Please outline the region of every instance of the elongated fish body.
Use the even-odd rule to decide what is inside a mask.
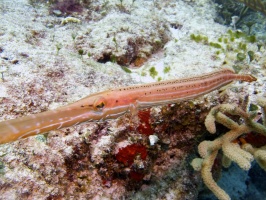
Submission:
[[[134,113],[139,109],[160,105],[167,104],[198,97],[220,88],[236,80],[251,82],[256,80],[256,78],[250,75],[242,74],[236,74],[232,71],[228,69],[224,69],[218,71],[195,77],[144,84],[119,88],[106,91],[90,95],[76,102],[55,110],[47,111],[42,113],[0,122],[0,144],[9,142],[32,135],[43,133],[48,131],[70,126],[87,121],[97,121],[116,118],[122,115],[128,111]]]

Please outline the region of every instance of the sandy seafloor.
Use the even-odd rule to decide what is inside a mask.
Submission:
[[[244,67],[242,72],[251,73],[259,79],[254,83],[235,83],[230,86],[225,102],[237,102],[242,96],[249,96],[249,101],[255,103],[256,97],[265,95],[266,56],[265,42],[259,51],[256,43],[248,43],[246,48],[255,52],[255,59],[251,61],[247,58],[240,62],[236,60],[236,51],[223,51],[200,42],[198,43],[190,39],[191,34],[208,36],[209,41],[217,42],[220,37],[228,37],[227,31],[234,28],[219,24],[214,21],[217,14],[214,3],[208,0],[188,1],[150,1],[130,0],[118,1],[96,1],[87,4],[81,13],[62,14],[54,14],[46,3],[31,4],[26,0],[0,0],[0,120],[2,121],[57,108],[80,99],[93,93],[123,86],[198,75],[225,67],[231,67],[236,64]],[[107,153],[108,145],[114,148],[110,137],[101,138],[101,144],[92,144],[94,149],[88,148],[91,158],[87,162],[92,164],[85,166],[80,176],[90,176],[89,186],[85,186],[78,191],[70,182],[75,180],[67,177],[66,157],[72,159],[75,145],[80,145],[82,138],[78,133],[91,134],[96,132],[99,128],[99,124],[70,127],[68,135],[55,139],[48,145],[32,138],[0,146],[0,161],[1,166],[0,183],[0,199],[163,199],[216,199],[204,191],[199,174],[193,174],[193,170],[189,168],[189,175],[185,176],[186,172],[178,174],[177,181],[188,179],[189,184],[179,185],[173,181],[162,180],[163,184],[161,191],[146,190],[145,194],[140,193],[151,186],[145,182],[142,186],[123,187],[124,182],[120,180],[111,184],[103,184],[97,167],[102,164],[102,145]],[[266,173],[254,164],[251,177],[251,172],[245,172],[234,165],[222,172],[223,176],[219,185],[228,192],[232,199],[265,199],[265,191],[266,185],[262,183],[266,177]],[[205,96],[208,100],[205,104],[202,98],[194,101],[207,109],[219,102],[217,91]],[[101,131],[107,123],[109,127],[124,129],[114,121],[110,122],[102,122]],[[164,167],[159,168],[151,173],[163,174]],[[242,39],[240,38],[230,44],[235,48]],[[74,22],[65,20],[68,15],[75,18]],[[188,154],[181,162],[189,163]],[[125,72],[124,67],[128,67],[132,73]],[[175,188],[176,184],[180,188],[179,193]],[[77,184],[84,185],[83,179]],[[238,92],[233,88],[240,88]],[[78,158],[74,162],[81,162]],[[33,154],[39,155],[34,158]],[[51,133],[52,136],[58,133]]]

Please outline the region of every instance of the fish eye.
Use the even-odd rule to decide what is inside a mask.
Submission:
[[[103,108],[105,104],[103,103],[105,102],[101,102],[97,105],[95,106],[99,109]]]
[[[105,106],[106,105],[105,100],[103,97],[99,97],[101,98],[96,99],[93,106],[96,111],[101,111]]]

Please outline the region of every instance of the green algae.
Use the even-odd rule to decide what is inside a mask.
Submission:
[[[156,67],[151,67],[149,70],[150,75],[152,78],[156,78],[154,77],[158,75],[158,73],[155,68]]]

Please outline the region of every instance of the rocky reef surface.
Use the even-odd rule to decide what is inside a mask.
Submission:
[[[110,1],[106,0],[92,1],[85,0],[81,1],[70,0],[64,1],[19,0],[15,1],[1,0],[0,5],[0,113],[1,121],[54,109],[73,102],[93,93],[122,86],[198,75],[224,67],[230,67],[241,73],[251,73],[259,79],[254,83],[234,83],[221,92],[216,91],[194,100],[142,110],[133,118],[129,113],[115,120],[85,123],[6,144],[0,145],[0,199],[197,199],[200,190],[204,187],[199,173],[194,171],[189,164],[197,152],[197,145],[206,138],[207,132],[203,122],[211,107],[221,103],[235,103],[246,109],[259,95],[265,95],[266,56],[265,43],[252,35],[218,23],[214,21],[217,17],[215,4],[210,0],[189,1],[185,0],[175,1],[137,1],[125,0]],[[216,168],[218,178],[221,167],[218,162]]]

